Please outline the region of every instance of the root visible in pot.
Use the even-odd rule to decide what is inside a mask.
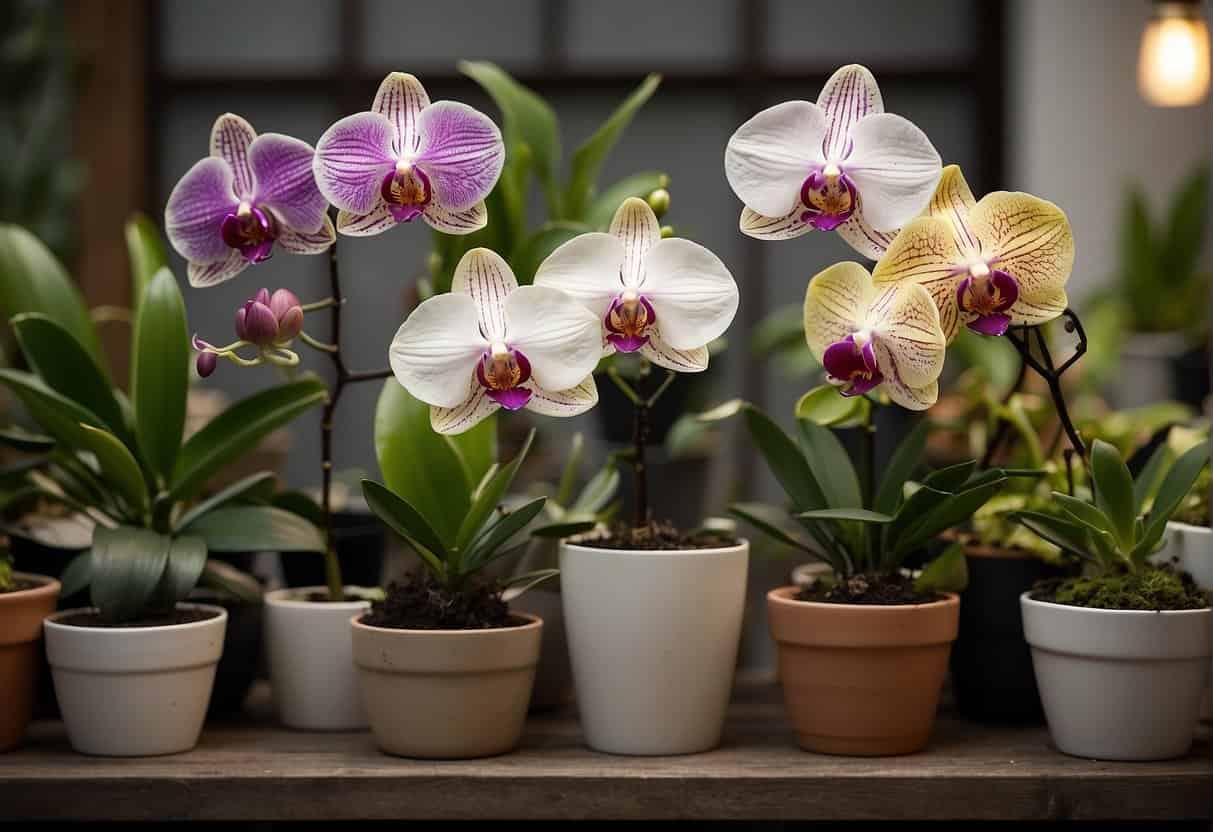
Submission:
[[[387,587],[384,600],[373,603],[370,611],[360,619],[367,626],[398,629],[451,630],[504,628],[525,625],[527,621],[511,615],[497,585],[475,578],[468,578],[459,589],[453,590],[437,582],[427,573],[412,573],[401,583],[392,583]]]
[[[860,573],[834,583],[816,582],[806,587],[796,596],[797,600],[815,602],[858,605],[910,605],[930,603],[943,600],[944,596],[934,592],[920,592],[914,589],[912,578],[900,575]]]

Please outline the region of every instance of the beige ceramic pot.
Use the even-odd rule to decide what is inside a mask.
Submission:
[[[526,624],[508,628],[469,630],[410,630],[374,627],[361,623],[361,613],[352,619],[353,654],[367,715],[377,743],[383,752],[406,757],[433,759],[468,759],[503,754],[515,749],[520,742],[539,658],[543,624],[536,615],[514,614]]]
[[[914,753],[926,746],[932,728],[951,646],[958,632],[959,597],[949,592],[943,600],[927,604],[878,606],[804,602],[795,599],[801,588],[787,585],[767,595],[770,630],[778,648],[779,671],[789,716],[803,749],[829,754],[875,756]]]
[[[54,612],[61,583],[49,577],[15,572],[13,577],[20,583],[35,583],[34,587],[0,594],[0,690],[3,694],[3,704],[0,708],[0,752],[10,750],[18,745],[31,716],[36,685],[41,666],[39,649],[43,619]]]

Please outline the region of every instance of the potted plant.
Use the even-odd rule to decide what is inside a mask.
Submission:
[[[41,668],[41,650],[42,620],[54,610],[60,587],[59,582],[46,576],[13,572],[8,551],[0,548],[0,688],[7,692],[5,705],[0,711],[0,752],[11,750],[19,744],[32,713],[38,678]]]
[[[1213,648],[1213,608],[1206,593],[1195,586],[1189,576],[1149,564],[1150,557],[1162,543],[1166,525],[1209,460],[1209,444],[1203,441],[1180,456],[1162,479],[1148,514],[1143,514],[1150,478],[1140,475],[1135,481],[1114,446],[1096,439],[1091,454],[1092,502],[1056,492],[1054,498],[1066,515],[1064,519],[1032,512],[1019,513],[1018,521],[1043,538],[1087,560],[1092,574],[1050,582],[1022,595],[1024,634],[1030,646],[1050,732],[1057,749],[1076,756],[1116,760],[1169,759],[1186,753],[1192,742]]]

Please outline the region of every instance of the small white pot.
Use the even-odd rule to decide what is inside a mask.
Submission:
[[[1171,521],[1167,525],[1165,546],[1152,558],[1157,564],[1172,563],[1179,569],[1190,574],[1200,588],[1213,594],[1213,529]],[[1213,720],[1213,662],[1211,662],[1210,678],[1201,707],[1201,720]],[[1213,619],[1209,624],[1213,628]]]
[[[218,661],[222,653],[228,613],[220,607],[181,603],[177,609],[193,609],[215,614],[209,619],[182,624],[151,627],[89,627],[60,623],[71,616],[94,610],[78,609],[57,613],[44,620],[44,636],[56,694],[70,743],[78,753],[108,756],[150,756],[186,752],[196,745],[206,714]]]
[[[1021,597],[1025,637],[1031,647],[1036,677],[1051,735],[1059,750],[1075,756],[1106,760],[1161,760],[1185,755],[1193,741],[1201,698],[1213,653],[1213,609],[1173,611],[1128,611],[1085,608],[1033,600],[1026,591]]]
[[[310,731],[341,731],[364,730],[368,725],[354,665],[350,631],[350,618],[370,608],[368,601],[316,602],[304,600],[312,593],[328,593],[325,587],[279,589],[265,595],[265,636],[274,701],[280,721],[288,727]],[[346,587],[347,594],[360,594],[360,588]]]
[[[565,621],[582,725],[588,745],[595,750],[629,755],[671,755],[704,752],[718,746],[732,687],[744,609],[749,546],[745,540],[734,547],[676,551],[610,550],[562,543],[560,553],[561,585]]]

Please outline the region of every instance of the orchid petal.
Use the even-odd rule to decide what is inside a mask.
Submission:
[[[451,293],[468,295],[475,303],[478,312],[479,328],[487,340],[504,340],[507,336],[506,316],[504,310],[507,297],[518,288],[518,283],[509,265],[500,255],[487,248],[474,248],[465,253],[457,265],[452,278]]]
[[[445,435],[459,434],[467,431],[498,410],[501,406],[487,395],[487,391],[473,378],[465,398],[457,405],[449,408],[439,407],[430,407],[431,427],[437,433]]]
[[[981,255],[981,242],[970,226],[969,216],[976,202],[959,166],[955,165],[947,165],[943,170],[940,180],[928,205],[927,214],[948,221],[952,227],[957,249],[965,260],[973,259]]]
[[[385,77],[376,93],[371,110],[386,117],[395,127],[396,137],[392,148],[397,158],[416,153],[420,143],[420,135],[417,128],[417,120],[422,110],[430,105],[429,96],[420,81],[413,75],[400,72],[392,72]]]
[[[950,223],[937,217],[923,216],[914,220],[902,229],[884,256],[877,264],[873,272],[873,279],[878,286],[906,281],[920,284],[929,291],[939,312],[941,328],[949,343],[958,331],[959,315],[955,292],[957,284],[964,277],[964,264],[957,248]]]
[[[779,217],[768,217],[759,213],[748,207],[743,208],[739,224],[740,230],[746,235],[756,239],[767,240],[786,240],[798,237],[814,229],[807,221],[804,207],[799,201],[790,212]]]
[[[1069,304],[1068,297],[1064,288],[1027,293],[1021,293],[1015,304],[1008,310],[1011,317],[1011,323],[1015,326],[1034,326],[1053,320],[1062,314]]]
[[[319,230],[313,233],[301,232],[282,223],[280,235],[276,241],[286,251],[294,254],[309,255],[322,253],[330,248],[335,241],[336,235],[331,219],[326,215]]]
[[[328,128],[317,143],[313,166],[316,185],[327,200],[340,209],[358,215],[368,215],[382,200],[382,181],[394,168],[396,161],[393,151],[396,127],[380,113],[363,112],[341,119]]]
[[[592,375],[588,375],[576,386],[561,391],[551,391],[543,388],[532,382],[528,382],[525,386],[532,391],[532,396],[524,408],[533,412],[548,416],[559,417],[572,417],[588,411],[598,403],[598,391]]]
[[[807,343],[814,356],[820,359],[829,346],[864,328],[868,309],[874,293],[871,277],[863,266],[854,262],[842,262],[825,269],[812,278],[807,288],[804,309],[804,326]]]
[[[574,299],[555,288],[531,285],[518,288],[505,299],[504,309],[509,345],[522,353],[530,363],[532,376],[539,387],[549,390],[563,390],[574,387],[593,371],[602,355],[601,323],[599,316],[590,312]]]
[[[1066,214],[1051,202],[1024,193],[996,192],[983,197],[970,214],[971,229],[982,242],[984,255],[991,256],[989,265],[1007,272],[1018,282],[1021,302],[1037,304],[1043,308],[1053,305],[1041,299],[1057,299],[1057,291],[1064,287],[1072,270],[1074,258],[1074,242]]]
[[[873,301],[868,313],[868,327],[876,334],[878,342],[886,347],[896,367],[898,377],[908,386],[920,388],[937,380],[944,366],[947,342],[940,326],[939,313],[930,293],[920,285],[912,284],[894,284],[884,289]]]
[[[551,287],[569,295],[598,317],[604,316],[611,300],[624,288],[620,276],[624,255],[624,245],[619,236],[610,233],[588,232],[577,236],[557,248],[538,266],[533,283],[537,286]]]
[[[744,204],[764,216],[777,217],[785,215],[797,205],[802,184],[812,168],[825,162],[821,149],[827,128],[825,112],[815,104],[804,101],[788,101],[762,111],[740,126],[727,143],[725,157],[725,173],[731,188]]]
[[[882,368],[889,367],[890,371],[884,374],[882,386],[893,402],[906,409],[919,411],[928,409],[935,404],[938,398],[938,381],[932,381],[927,384],[917,387],[909,385],[901,378],[894,359],[891,356],[888,347],[880,341],[875,341],[875,347],[878,363]]]
[[[874,230],[863,215],[863,204],[861,200],[856,210],[851,217],[836,229],[839,236],[857,252],[873,260],[880,260],[897,235],[896,231],[883,232]]]
[[[739,301],[738,288],[729,270],[716,255],[703,246],[683,238],[669,238],[659,241],[644,259],[644,279],[640,289],[653,307],[665,342],[675,349],[692,350],[707,344],[725,332],[735,316]]]
[[[616,211],[609,228],[610,234],[622,241],[624,254],[620,273],[624,286],[637,287],[644,279],[644,258],[661,239],[661,229],[655,213],[645,200],[632,197],[625,200]]]
[[[488,222],[488,216],[486,204],[482,201],[463,211],[454,211],[445,206],[438,198],[433,198],[422,210],[422,217],[429,226],[442,233],[454,235],[466,235],[485,228]]]
[[[902,116],[886,113],[877,113],[864,118],[851,129],[850,134],[853,143],[851,153],[843,165],[844,172],[851,178],[863,201],[865,218],[878,231],[891,231],[903,226],[926,208],[941,174],[941,158],[923,131]]]
[[[490,344],[481,336],[477,321],[478,309],[473,299],[464,294],[443,294],[430,298],[417,307],[402,324],[392,341],[389,352],[391,366],[397,379],[415,398],[434,406],[453,408],[466,401],[468,396],[468,379],[472,377],[477,362]]]
[[[467,210],[486,198],[498,180],[503,166],[505,153],[500,130],[486,115],[465,104],[451,101],[440,101],[422,110],[417,120],[420,142],[415,159],[430,179],[435,195],[452,211]]]
[[[311,233],[321,231],[328,204],[316,185],[312,167],[314,151],[309,144],[293,137],[275,133],[266,133],[255,139],[248,149],[248,160],[254,174],[254,201],[258,204],[270,208],[285,225],[302,232]]]
[[[648,331],[648,342],[638,350],[641,355],[660,367],[678,372],[701,372],[707,369],[709,361],[709,350],[706,345],[689,350],[677,350],[672,347],[660,336],[660,322]]]
[[[233,173],[227,163],[216,157],[207,157],[196,162],[175,186],[168,199],[165,210],[165,231],[175,251],[190,262],[207,263],[225,260],[231,250],[222,239],[220,229],[225,217],[236,210],[239,203],[233,188]]]
[[[191,261],[188,265],[187,270],[188,281],[191,286],[197,288],[203,288],[217,285],[233,278],[251,264],[237,249],[227,249],[228,253],[224,259],[207,263],[203,263]]]
[[[368,213],[362,215],[343,210],[339,211],[336,228],[339,233],[349,236],[373,236],[384,232],[398,224],[386,203],[382,201]]]
[[[254,175],[248,160],[248,149],[258,135],[247,120],[232,113],[225,113],[217,118],[212,128],[210,139],[210,155],[224,160],[233,171],[234,181],[234,193],[241,199],[248,199],[252,197],[254,188]]]
[[[882,98],[875,79],[866,67],[856,64],[852,64],[839,68],[824,85],[816,103],[825,112],[827,128],[823,143],[823,153],[826,160],[839,161],[846,157],[850,129],[861,119],[870,114],[883,112]]]

